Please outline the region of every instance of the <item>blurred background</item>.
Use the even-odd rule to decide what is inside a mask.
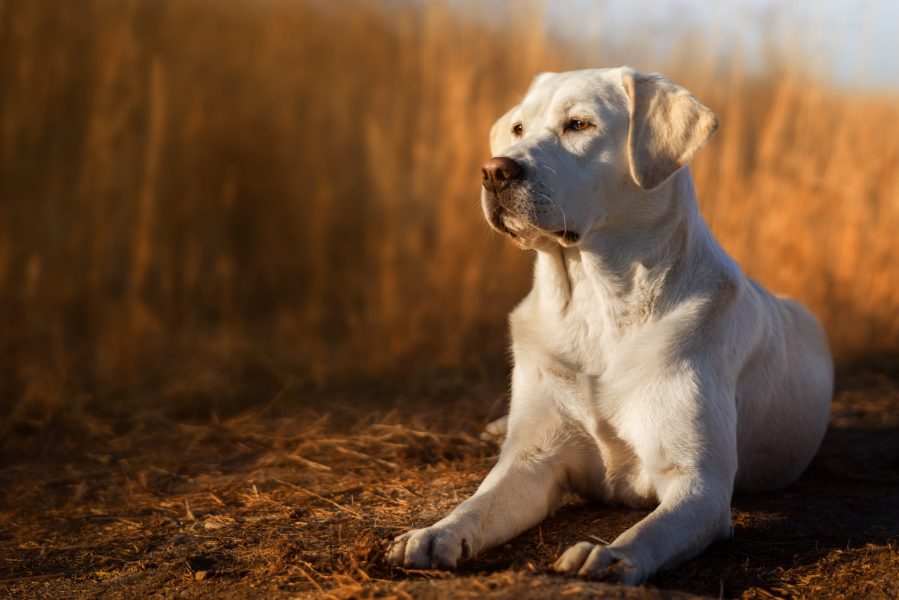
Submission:
[[[840,363],[887,357],[899,350],[899,44],[899,5],[888,2],[587,1],[343,0],[82,0],[75,2],[0,0],[0,392],[7,415],[40,420],[65,406],[170,402],[187,408],[267,399],[288,380],[324,387],[352,382],[392,381],[401,386],[450,373],[502,379],[507,371],[505,315],[528,290],[532,257],[489,231],[480,214],[480,165],[488,156],[487,133],[493,120],[516,102],[539,71],[627,64],[644,71],[660,71],[691,90],[720,116],[720,130],[692,166],[704,216],[722,243],[752,277],[809,305],[825,325]]]

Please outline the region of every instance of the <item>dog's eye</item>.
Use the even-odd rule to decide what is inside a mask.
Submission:
[[[521,123],[517,123],[513,125],[512,130],[512,134],[516,136],[521,136],[523,133],[523,126]]]
[[[571,118],[566,125],[565,129],[570,130],[579,131],[584,130],[592,126],[590,122],[582,119],[576,118]]]

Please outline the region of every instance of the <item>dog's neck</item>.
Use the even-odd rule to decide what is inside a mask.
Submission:
[[[606,311],[609,319],[621,328],[647,320],[666,311],[682,299],[678,289],[697,289],[679,285],[679,273],[701,273],[714,268],[715,256],[722,254],[700,214],[690,173],[685,168],[643,200],[654,203],[655,210],[641,211],[641,220],[606,224],[593,230],[577,246],[564,248],[560,246],[538,250],[535,284],[542,303],[566,311],[578,285],[588,285]]]

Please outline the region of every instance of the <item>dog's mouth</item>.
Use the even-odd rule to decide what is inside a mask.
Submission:
[[[568,229],[555,231],[542,231],[535,227],[526,225],[520,231],[517,225],[521,225],[521,221],[498,204],[491,207],[488,218],[489,224],[497,231],[512,238],[515,242],[521,244],[528,236],[528,232],[553,237],[561,244],[567,246],[576,244],[581,238],[579,233]],[[510,218],[512,222],[510,227],[509,222]]]
[[[568,244],[574,244],[578,242],[580,238],[580,234],[576,232],[567,230],[561,230],[553,233],[553,235]]]
[[[517,239],[519,236],[506,225],[503,218],[506,212],[501,205],[497,204],[491,208],[488,219],[491,226],[499,232]]]

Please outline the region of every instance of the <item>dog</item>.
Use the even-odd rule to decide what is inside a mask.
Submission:
[[[492,158],[483,165],[482,209],[489,224],[521,247],[536,250],[533,289],[510,315],[513,358],[510,410],[499,460],[474,494],[436,524],[398,536],[387,553],[389,563],[410,568],[452,569],[465,559],[504,542],[545,520],[570,492],[590,500],[652,509],[648,516],[607,544],[580,541],[567,548],[553,565],[558,572],[635,584],[698,555],[713,542],[733,536],[730,504],[734,490],[771,490],[796,481],[816,453],[827,427],[833,390],[833,365],[826,337],[816,319],[797,302],[776,297],[745,275],[712,236],[699,211],[688,163],[717,129],[717,116],[686,90],[659,74],[643,74],[624,67],[538,74],[521,103],[500,118],[490,132]]]

